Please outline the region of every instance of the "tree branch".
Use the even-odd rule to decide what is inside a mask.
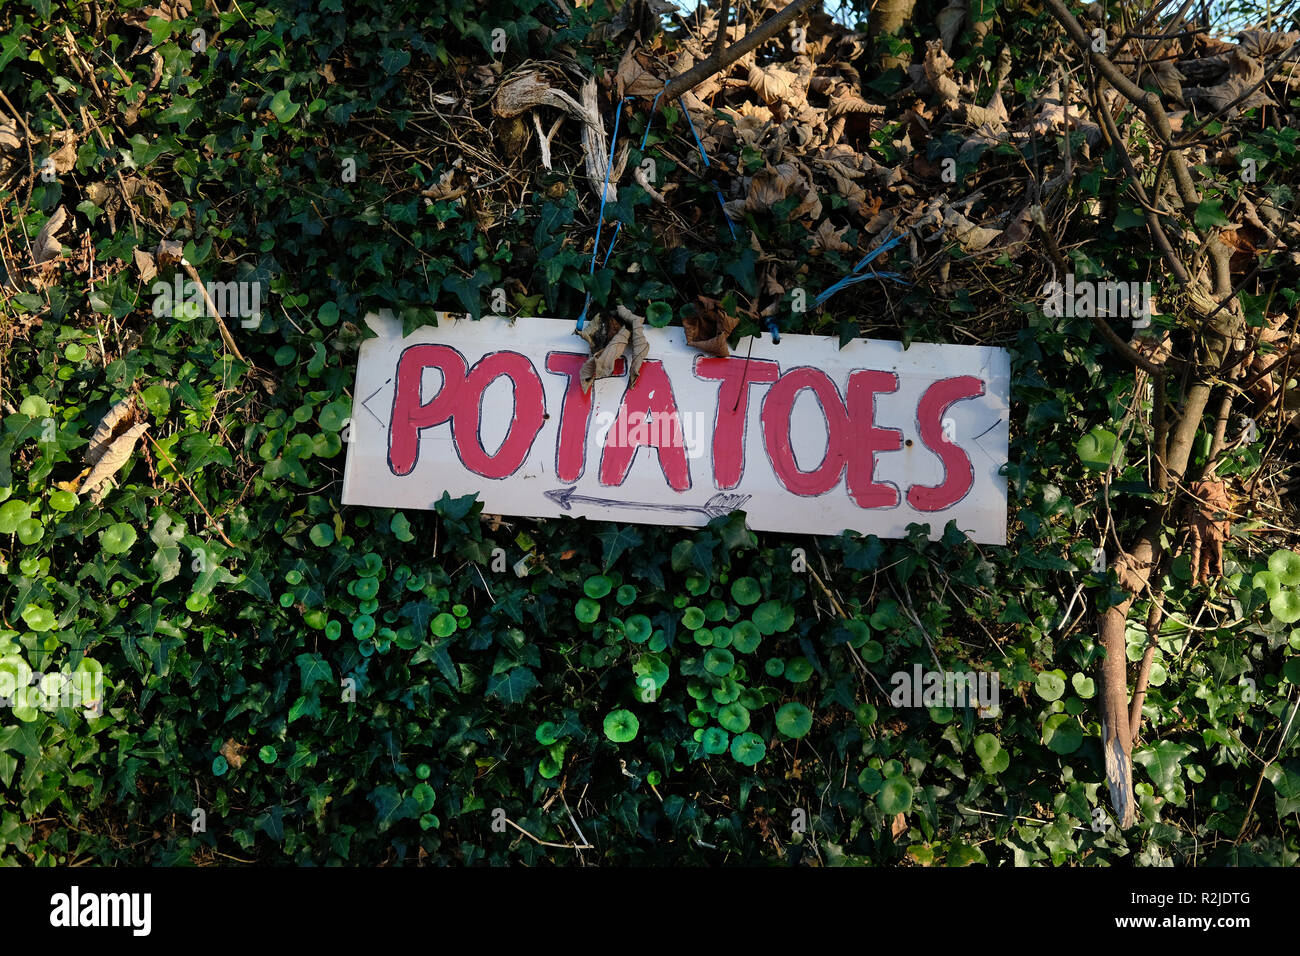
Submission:
[[[752,50],[768,40],[795,19],[799,14],[819,0],[793,0],[787,6],[737,42],[724,50],[715,49],[712,55],[702,62],[670,80],[661,95],[663,99],[670,101],[679,97],[715,74],[726,69]]]

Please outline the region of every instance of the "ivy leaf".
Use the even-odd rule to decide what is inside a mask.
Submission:
[[[456,274],[450,275],[443,279],[441,285],[442,289],[455,295],[464,309],[476,320],[481,317],[483,302],[482,289],[494,280],[485,269],[480,269],[468,278]]]
[[[1207,231],[1213,228],[1231,225],[1230,220],[1222,213],[1222,199],[1206,199],[1198,205],[1194,215],[1194,222],[1198,230]]]
[[[602,542],[602,571],[608,571],[621,554],[626,550],[640,547],[644,543],[641,535],[630,526],[614,526],[607,530],[597,532],[596,537]]]
[[[159,516],[150,533],[150,538],[158,549],[149,564],[158,576],[153,590],[176,577],[180,572],[181,566],[179,541],[184,535],[184,526],[174,525],[169,516],[164,514]]]
[[[495,697],[510,705],[521,704],[530,691],[541,684],[531,670],[525,667],[515,667],[502,674],[495,674],[488,678],[486,696]]]
[[[1150,747],[1137,752],[1133,756],[1133,761],[1145,767],[1152,781],[1163,791],[1169,792],[1181,789],[1179,783],[1180,769],[1186,757],[1192,752],[1193,748],[1189,745],[1163,740]]]
[[[317,682],[333,683],[333,674],[329,663],[319,654],[302,653],[295,659],[300,669],[300,680],[303,691],[309,691]]]
[[[274,95],[269,105],[269,109],[281,123],[287,122],[300,110],[300,104],[293,102],[288,90],[281,90]]]

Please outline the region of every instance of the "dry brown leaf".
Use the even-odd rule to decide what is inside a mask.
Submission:
[[[128,395],[109,409],[98,424],[83,455],[85,462],[93,465],[99,460],[115,438],[123,433],[142,418],[133,395]]]
[[[841,239],[848,226],[838,229],[834,228],[829,219],[821,222],[812,236],[812,242],[810,250],[812,255],[820,255],[827,251],[848,252],[852,248]]]
[[[104,451],[79,489],[79,494],[90,493],[92,502],[98,503],[104,493],[104,486],[128,461],[138,440],[144,435],[149,426],[146,421],[135,425],[114,439]]]
[[[164,239],[159,242],[154,254],[158,265],[167,266],[179,264],[183,257],[183,245],[179,241]]]
[[[696,297],[700,304],[695,315],[683,317],[682,323],[686,334],[687,344],[708,354],[720,357],[727,357],[731,354],[727,339],[738,323],[738,318],[730,315],[721,309],[719,300],[701,295]]]
[[[727,202],[724,207],[727,215],[735,221],[741,220],[747,212],[759,213],[767,211],[775,204],[792,194],[802,196],[802,201],[791,213],[791,219],[797,219],[807,216],[814,219],[821,217],[822,206],[815,190],[793,163],[783,163],[776,166],[769,166],[755,174],[750,181],[746,199]]]
[[[244,753],[247,749],[246,745],[240,744],[232,738],[228,738],[223,744],[220,749],[220,753],[227,761],[230,767],[234,769],[239,769],[242,765]]]
[[[792,99],[803,100],[803,95],[795,85],[799,74],[774,66],[759,66],[755,64],[749,67],[748,85],[769,105]]]
[[[139,274],[141,283],[149,283],[157,274],[156,262],[152,253],[137,248],[133,250],[133,262]]]
[[[1189,485],[1190,493],[1199,500],[1195,506],[1190,522],[1191,562],[1192,581],[1193,585],[1221,577],[1223,573],[1223,546],[1231,533],[1231,515],[1232,503],[1225,483],[1220,480],[1200,480]]]
[[[960,90],[957,83],[948,73],[955,61],[944,52],[942,40],[932,40],[927,42],[927,49],[924,62],[924,75],[930,86],[939,96],[943,106],[950,108],[958,104]]]
[[[634,45],[630,43],[616,71],[615,79],[619,99],[625,96],[654,97],[664,88],[664,80],[651,70],[653,60],[643,52],[633,52]]]
[[[67,217],[66,209],[60,205],[47,221],[40,231],[34,244],[33,252],[34,262],[38,266],[50,260],[57,259],[62,255],[63,247],[56,237],[57,233],[64,227]]]
[[[55,171],[60,174],[69,172],[74,168],[77,158],[77,136],[75,132],[69,129],[54,132],[51,136],[52,142],[59,145],[49,155],[49,159],[52,163]]]
[[[642,365],[649,353],[649,344],[644,332],[644,317],[633,313],[621,304],[616,310],[622,321],[609,320],[592,324],[580,334],[591,345],[592,353],[580,370],[580,384],[584,391],[589,391],[597,379],[613,376],[618,359],[625,358],[628,367],[630,383],[635,384]]]
[[[1240,96],[1245,95],[1264,75],[1263,66],[1240,46],[1235,48],[1228,58],[1230,73],[1224,81],[1214,86],[1190,88],[1186,90],[1186,98],[1189,103],[1194,103],[1214,111],[1227,110],[1227,117],[1233,117],[1240,111],[1262,106],[1276,106],[1275,101],[1266,94],[1264,86],[1256,89],[1229,110],[1228,106]]]
[[[21,147],[22,141],[19,137],[19,127],[13,118],[0,114],[0,151],[15,151]]]

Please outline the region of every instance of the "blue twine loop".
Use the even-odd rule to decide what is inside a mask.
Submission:
[[[850,272],[818,295],[813,301],[813,306],[818,307],[833,295],[854,284],[870,279],[885,279],[903,285],[910,285],[908,281],[902,278],[900,272],[877,272],[873,270],[862,272],[873,260],[902,241],[907,236],[904,232],[879,245],[860,260]]]

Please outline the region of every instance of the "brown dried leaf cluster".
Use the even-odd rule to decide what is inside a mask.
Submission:
[[[128,461],[137,443],[149,428],[143,409],[137,402],[133,394],[111,407],[98,424],[84,453],[85,463],[93,467],[77,491],[81,494],[90,494],[92,501],[98,503],[104,494],[105,486]]]
[[[621,304],[617,308],[617,317],[588,323],[580,334],[587,341],[592,353],[580,370],[580,383],[583,391],[589,391],[597,379],[613,376],[618,359],[626,360],[630,383],[635,383],[643,363],[649,354],[649,345],[644,332],[644,317],[633,313]]]
[[[1231,532],[1231,520],[1232,502],[1224,480],[1207,479],[1191,483],[1189,490],[1197,501],[1191,517],[1189,531],[1192,583],[1197,584],[1219,578],[1223,573],[1223,547]]]

